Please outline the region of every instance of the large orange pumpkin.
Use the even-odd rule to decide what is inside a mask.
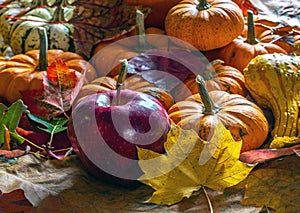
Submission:
[[[214,129],[220,120],[225,127],[229,130],[236,141],[243,141],[241,152],[258,148],[264,143],[267,137],[269,128],[267,120],[262,111],[259,107],[242,96],[236,94],[232,94],[222,91],[214,91],[208,92],[205,86],[204,80],[201,76],[197,76],[197,82],[199,86],[199,94],[192,95],[183,101],[178,102],[171,107],[168,112],[171,119],[178,125],[185,129],[194,129],[202,139],[209,140]]]
[[[165,19],[165,29],[167,35],[176,37],[184,41],[189,43],[197,48],[201,51],[206,51],[222,47],[228,44],[242,33],[244,26],[244,18],[241,9],[235,3],[230,0],[182,0],[182,1],[170,9]]]
[[[47,50],[46,32],[44,28],[39,31],[41,37],[41,41],[40,50],[33,50],[29,51],[25,54],[19,54],[14,56],[7,60],[4,56],[0,57],[0,96],[7,100],[7,101],[11,103],[23,97],[20,92],[21,91],[37,89],[43,89],[42,82],[42,77],[46,72],[47,66],[54,61],[56,57],[60,57],[65,64],[71,69],[76,70],[79,74],[86,71],[86,76],[87,80],[91,80],[96,77],[96,73],[92,66],[85,60],[79,55],[71,52],[66,52],[57,49],[53,50]]]
[[[243,73],[236,69],[230,66],[225,66],[221,60],[215,60],[210,63],[211,66],[208,66],[206,72],[203,76],[205,80],[206,87],[208,91],[219,90],[225,91],[234,94],[238,94],[244,96],[247,94],[247,90],[245,86],[245,81]],[[195,82],[196,75],[192,74],[186,79],[178,86],[171,92],[175,100],[178,101],[184,100],[184,99],[193,94],[198,94],[198,86],[196,80]]]

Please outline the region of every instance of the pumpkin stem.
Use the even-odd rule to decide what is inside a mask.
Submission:
[[[211,6],[208,2],[207,0],[200,0],[199,4],[196,6],[197,10],[201,11],[202,10],[206,10],[210,8]]]
[[[124,60],[120,60],[121,65],[121,69],[117,80],[116,90],[117,89],[116,101],[116,105],[119,105],[119,97],[122,87],[123,83],[126,78],[128,69],[128,63],[127,59],[122,59]]]
[[[247,36],[246,42],[252,45],[257,44],[258,42],[256,38],[255,37],[255,29],[254,24],[253,11],[249,10],[247,12],[247,21],[248,25]]]
[[[202,113],[212,115],[217,113],[220,109],[220,107],[213,103],[206,88],[204,79],[203,78],[201,75],[197,75],[196,78],[196,82],[198,86],[198,91],[202,101],[204,105],[204,112]]]
[[[42,71],[47,70],[48,64],[48,40],[46,30],[44,27],[39,27],[37,28],[38,30],[40,42],[39,53],[39,60],[38,65],[36,69],[37,70]]]
[[[57,7],[53,15],[51,22],[66,22],[64,15],[64,10],[63,6],[65,3],[65,1],[63,0],[59,0],[57,4]]]
[[[144,15],[140,10],[136,10],[136,26],[138,38],[138,52],[142,52],[151,48],[146,39],[145,29],[144,20]]]
[[[215,78],[216,75],[215,68],[213,68],[224,63],[225,62],[219,59],[216,59],[212,61],[206,66],[205,75],[203,76],[204,80],[212,80],[210,79]]]

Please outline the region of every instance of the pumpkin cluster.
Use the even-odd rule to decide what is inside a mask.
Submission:
[[[300,132],[299,121],[299,72],[300,64],[297,56],[300,43],[300,30],[284,27],[280,27],[279,23],[256,19],[252,10],[243,11],[237,1],[225,0],[180,0],[164,1],[124,0],[126,4],[148,6],[152,8],[152,13],[147,17],[140,10],[136,10],[135,27],[130,31],[111,38],[94,43],[88,59],[75,50],[73,38],[76,27],[68,22],[79,9],[69,5],[64,1],[53,2],[40,0],[34,0],[30,3],[6,0],[0,12],[1,39],[5,45],[0,47],[0,96],[10,103],[22,98],[22,91],[42,89],[43,76],[48,65],[52,63],[55,57],[60,57],[67,66],[80,74],[85,72],[84,83],[77,95],[73,105],[74,108],[89,95],[115,89],[120,83],[119,74],[122,69],[120,60],[127,59],[131,69],[122,80],[124,88],[148,94],[158,99],[168,112],[170,120],[184,129],[194,129],[202,139],[208,140],[220,120],[237,141],[243,140],[242,152],[259,148],[271,138],[285,136],[299,137]],[[162,85],[170,83],[153,77],[148,70],[148,61],[141,61],[139,68],[135,62],[139,56],[157,49],[163,51],[177,50],[181,53],[182,47],[192,55],[199,54],[186,60],[191,64],[198,64],[197,59],[205,57],[206,63],[199,63],[200,68],[195,67],[187,73],[178,73],[179,81],[171,88]],[[165,60],[152,60],[152,64],[163,63],[166,73],[174,75],[174,71]],[[282,38],[291,35],[294,39],[294,44]],[[270,109],[275,122],[264,113]],[[43,25],[43,34],[37,29]],[[178,40],[182,41],[181,45],[177,44]],[[135,69],[141,73],[136,74]]]

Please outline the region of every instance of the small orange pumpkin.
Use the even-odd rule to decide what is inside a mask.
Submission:
[[[194,129],[202,139],[210,141],[212,131],[217,125],[220,120],[225,127],[229,130],[236,141],[243,141],[241,152],[242,152],[258,148],[264,143],[267,137],[269,128],[267,120],[261,109],[255,104],[244,97],[237,94],[232,94],[222,91],[214,91],[208,92],[205,86],[204,79],[198,75],[196,79],[199,87],[199,94],[192,95],[183,101],[178,102],[171,107],[168,112],[171,119],[178,125],[185,129]]]
[[[97,71],[99,76],[108,76],[113,77],[118,74],[121,66],[120,60],[125,59],[130,59],[150,49],[157,48],[162,48],[162,46],[168,44],[167,37],[160,37],[158,38],[162,40],[154,40],[159,37],[153,37],[147,35],[163,35],[166,33],[159,28],[151,27],[145,29],[144,24],[144,18],[143,14],[139,11],[137,11],[137,24],[136,28],[132,31],[126,34],[109,41],[103,41],[95,45],[92,53],[92,57],[91,61],[93,65]]]
[[[209,65],[206,73],[202,76],[205,80],[206,87],[208,91],[219,90],[225,91],[234,94],[238,94],[246,97],[247,91],[245,84],[244,74],[235,68],[228,66],[223,65],[223,61],[219,60],[213,60]],[[198,94],[198,86],[195,80],[196,76],[194,75],[189,75],[187,79],[185,79],[183,83],[176,87],[172,92],[172,94],[175,100],[178,101],[184,100],[184,99],[193,94]]]
[[[248,10],[248,19],[247,24],[243,32],[239,38],[235,39],[229,44],[224,47],[215,50],[209,51],[205,53],[206,57],[210,60],[217,59],[221,59],[225,64],[236,68],[243,72],[244,69],[248,64],[255,56],[264,54],[269,53],[278,53],[289,54],[296,50],[293,46],[281,40],[276,40],[276,35],[268,28],[260,24],[255,25],[253,18],[253,12]]]
[[[86,69],[86,79],[89,80],[94,79],[96,75],[94,68],[85,60],[79,55],[75,53],[69,52],[65,52],[61,50],[55,49],[51,50],[47,50],[46,32],[44,28],[39,29],[40,37],[40,50],[31,50],[24,54],[19,54],[14,56],[7,60],[4,56],[0,56],[0,96],[7,100],[10,104],[23,97],[20,92],[21,91],[37,89],[39,90],[43,88],[42,81],[42,77],[46,72],[48,65],[52,63],[55,59],[55,57],[60,57],[65,64],[71,69],[75,70],[79,74],[84,72]]]

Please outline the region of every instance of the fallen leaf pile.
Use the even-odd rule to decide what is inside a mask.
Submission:
[[[6,196],[0,198],[0,212],[13,211],[21,211],[38,213],[53,212],[87,212],[91,213],[102,212],[152,212],[188,212],[193,211],[206,213],[210,211],[207,205],[206,198],[203,193],[195,192],[190,198],[171,206],[164,206],[144,202],[152,191],[150,187],[143,185],[134,189],[126,189],[103,183],[87,173],[83,168],[79,159],[75,157],[66,158],[64,161],[46,160],[34,157],[34,155],[21,156],[18,161],[9,163],[0,163],[0,189]],[[259,213],[260,208],[252,206],[243,206],[240,202],[243,197],[243,190],[239,188],[228,188],[224,192],[207,189],[207,193],[214,205],[214,210],[226,213],[238,212],[245,213],[251,212],[255,213]],[[13,193],[6,194],[13,190]],[[25,195],[26,199],[22,196]]]

